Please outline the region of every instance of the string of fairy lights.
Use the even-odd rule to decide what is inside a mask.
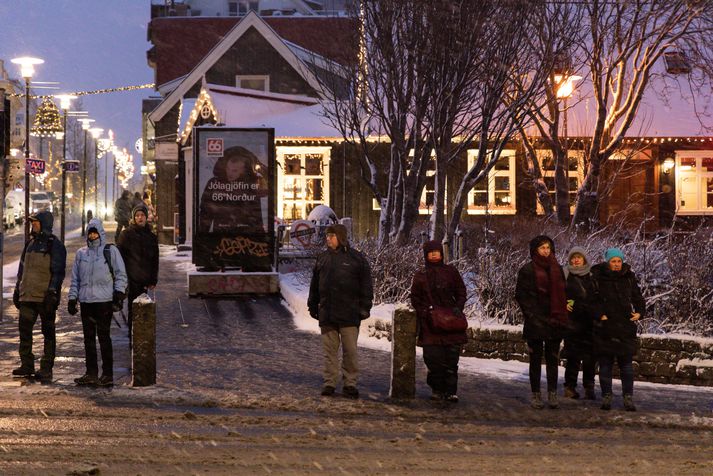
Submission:
[[[156,84],[152,83],[149,83],[141,85],[136,85],[102,89],[87,91],[79,91],[68,93],[67,94],[74,96],[81,96],[101,94],[136,90],[154,88]],[[30,95],[30,99],[43,99],[56,97],[54,95]],[[6,95],[10,97],[23,97],[26,95],[22,93],[12,93]]]

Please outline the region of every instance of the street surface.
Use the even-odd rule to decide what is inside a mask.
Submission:
[[[5,320],[0,325],[0,474],[435,474],[713,474],[713,389],[636,384],[637,413],[623,413],[617,396],[612,412],[599,411],[599,402],[565,401],[558,410],[533,410],[528,407],[529,389],[522,381],[477,374],[460,375],[460,404],[445,406],[429,402],[423,366],[419,361],[417,399],[411,402],[391,402],[388,398],[390,354],[380,351],[360,348],[360,400],[320,397],[322,355],[319,335],[296,330],[291,315],[277,296],[221,300],[187,299],[185,272],[189,262],[164,247],[157,298],[157,386],[145,388],[130,388],[130,359],[125,328],[112,327],[116,386],[112,389],[78,388],[72,381],[85,370],[80,318],[67,315],[65,291],[57,320],[58,347],[53,384],[43,385],[12,378],[10,372],[17,364],[17,310],[5,301]],[[68,268],[82,239],[70,238]],[[34,349],[39,359],[42,340],[38,322]]]

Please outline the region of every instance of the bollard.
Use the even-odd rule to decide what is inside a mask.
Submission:
[[[415,311],[406,307],[399,307],[394,310],[392,318],[392,359],[391,378],[390,397],[394,399],[413,399],[415,395],[415,380],[417,328],[417,319]]]
[[[132,326],[132,386],[147,386],[156,384],[156,304],[148,295],[142,294],[133,301],[132,308],[133,317]]]

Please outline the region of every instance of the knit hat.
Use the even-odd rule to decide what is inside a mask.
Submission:
[[[607,249],[604,255],[606,262],[609,262],[612,258],[617,257],[619,257],[623,262],[624,260],[624,255],[622,250],[618,248],[614,247]]]
[[[572,259],[573,255],[578,254],[584,258],[585,262],[585,264],[589,264],[589,259],[588,259],[586,250],[585,249],[581,247],[575,246],[569,251],[568,256],[567,263],[568,265],[571,259]]]
[[[537,254],[537,250],[540,246],[546,242],[550,244],[552,254],[555,255],[555,248],[553,240],[549,237],[545,235],[539,235],[532,239],[529,244],[530,256],[534,256]]]
[[[428,254],[433,251],[439,251],[441,255],[441,264],[443,261],[443,253],[444,255],[442,243],[438,241],[432,240],[433,241],[428,241],[424,243],[423,247],[424,257],[427,264],[432,264],[428,260]]]
[[[143,203],[136,206],[132,209],[132,219],[134,219],[137,212],[142,211],[147,218],[148,216],[148,209],[145,204],[144,205]]]
[[[326,227],[325,233],[334,233],[336,236],[340,245],[346,247],[349,245],[348,240],[348,236],[347,229],[344,225],[340,224],[334,224]]]

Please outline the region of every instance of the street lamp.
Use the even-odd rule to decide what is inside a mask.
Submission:
[[[567,182],[567,190],[569,195],[569,171],[570,167],[569,160],[568,127],[568,106],[567,102],[574,90],[574,82],[583,79],[580,75],[554,74],[554,79],[557,86],[556,93],[557,98],[563,100],[563,125],[564,147],[564,157],[565,179]]]
[[[63,140],[63,147],[61,183],[61,210],[60,239],[63,243],[65,239],[65,223],[66,219],[65,215],[66,193],[66,153],[67,131],[67,114],[72,99],[76,99],[77,97],[73,95],[58,95],[57,97],[60,101],[60,107],[63,112],[63,127],[64,131]]]
[[[30,132],[29,119],[30,81],[34,73],[34,66],[44,63],[44,60],[32,57],[19,57],[11,60],[12,63],[20,65],[21,75],[25,81],[25,202],[24,207],[25,219],[25,242],[29,241],[30,234],[29,211],[30,191],[29,193],[30,183],[30,178],[27,168],[30,155],[30,149],[29,138]]]
[[[108,220],[108,168],[108,154],[113,150],[112,145],[113,147],[114,134],[111,128],[108,132],[108,143],[105,151],[106,155],[105,160],[105,177],[104,200],[104,221]]]
[[[95,145],[94,166],[94,173],[95,195],[95,206],[94,213],[97,214],[98,204],[98,180],[97,165],[99,152],[98,147],[98,141],[104,129],[95,127],[95,128],[88,129],[92,136],[95,141]]]
[[[81,236],[85,236],[86,218],[86,183],[87,161],[87,134],[90,129],[90,125],[95,120],[87,118],[78,119],[82,124],[82,128],[84,132],[84,147],[82,179],[82,187],[81,210],[82,221]]]

